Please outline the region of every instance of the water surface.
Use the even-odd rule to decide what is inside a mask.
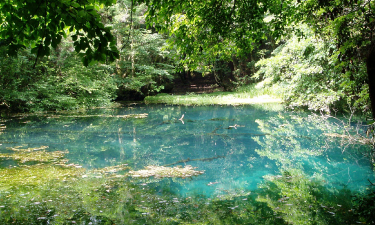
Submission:
[[[205,172],[201,175],[187,178],[165,178],[161,179],[147,178],[127,178],[137,186],[144,186],[154,190],[161,196],[167,192],[179,198],[185,198],[193,196],[201,196],[208,199],[220,198],[224,199],[228,196],[246,196],[262,187],[268,181],[275,181],[290,176],[300,176],[312,182],[318,182],[333,193],[345,190],[356,192],[365,190],[374,176],[370,161],[366,156],[370,149],[368,146],[355,142],[351,142],[343,136],[335,137],[329,134],[344,134],[342,121],[333,118],[325,119],[321,116],[306,112],[287,112],[277,103],[260,106],[203,106],[199,107],[187,106],[135,105],[121,108],[89,110],[83,113],[71,113],[26,115],[3,121],[3,129],[0,138],[0,153],[11,154],[15,152],[9,148],[26,149],[44,146],[47,152],[65,151],[64,159],[69,160],[65,163],[87,171],[125,164],[132,170],[139,170],[149,166],[166,166],[170,167],[191,165],[197,170]],[[0,163],[3,168],[20,167],[20,161],[13,158],[3,158]],[[356,132],[364,134],[366,129],[359,126]],[[34,165],[39,162],[24,162],[29,165]],[[352,122],[353,129],[359,124]]]

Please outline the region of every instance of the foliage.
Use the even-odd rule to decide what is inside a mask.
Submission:
[[[309,109],[329,112],[333,109],[342,109],[348,107],[365,112],[369,112],[369,107],[368,85],[364,83],[367,75],[365,65],[363,62],[358,65],[355,77],[348,73],[342,74],[342,67],[336,65],[337,57],[337,49],[332,40],[330,41],[314,37],[310,30],[305,26],[299,27],[307,37],[301,38],[294,35],[287,39],[285,43],[279,46],[273,53],[272,57],[258,61],[256,65],[259,69],[254,78],[264,80],[262,85],[274,85],[279,87],[283,93],[283,100],[292,107],[297,106],[307,106]]]
[[[3,106],[15,111],[32,111],[73,109],[108,105],[113,98],[117,88],[111,75],[111,70],[107,66],[101,65],[95,65],[87,67],[75,62],[79,59],[74,53],[67,51],[60,53],[61,49],[51,53],[51,57],[42,61],[33,69],[35,57],[29,50],[22,50],[17,57],[10,57],[3,53],[0,62],[0,69],[1,73],[0,77],[1,95],[0,101]]]
[[[252,66],[247,66],[248,62],[253,62],[257,59],[255,51],[263,47],[266,43],[273,42],[274,38],[279,36],[282,32],[280,28],[282,23],[286,23],[286,21],[272,15],[281,9],[287,13],[291,13],[290,7],[287,2],[282,4],[278,1],[264,1],[260,2],[254,1],[251,2],[238,0],[234,1],[175,1],[171,2],[165,1],[143,1],[148,5],[146,20],[149,26],[161,32],[170,35],[167,41],[169,48],[177,52],[173,58],[177,65],[176,70],[182,73],[188,73],[191,71],[197,71],[202,74],[213,73],[218,85],[224,88],[225,91],[232,91],[236,85],[249,83],[247,77],[251,75],[254,71]],[[268,16],[268,20],[263,19]]]
[[[332,54],[337,50],[332,41],[328,41],[314,37],[312,32],[306,26],[302,26],[306,38],[301,38],[294,35],[287,39],[287,41],[274,50],[272,57],[258,61],[256,65],[260,68],[256,74],[255,78],[263,80],[263,85],[275,85],[281,87],[283,94],[283,99],[291,106],[308,106],[309,109],[329,112],[332,108],[337,107],[340,100],[352,104],[356,107],[363,109],[368,106],[368,97],[364,96],[357,92],[357,88],[361,88],[364,92],[368,91],[367,86],[362,86],[361,82],[365,79],[366,74],[363,66],[352,82],[347,76],[342,76],[340,70],[335,65],[335,59],[338,55]],[[352,99],[357,99],[356,103],[351,103]],[[351,86],[346,84],[351,83]]]
[[[148,8],[147,19],[150,25],[158,28],[175,36],[174,43],[180,49],[182,53],[186,54],[193,59],[204,51],[213,57],[222,53],[229,52],[229,58],[235,49],[235,54],[245,54],[261,41],[267,39],[267,35],[278,36],[282,33],[281,29],[286,23],[285,17],[293,12],[293,8],[292,1],[272,1],[252,2],[239,0],[235,1],[185,1],[183,0],[171,2],[146,0],[146,4],[152,6]],[[267,15],[272,16],[267,20],[263,20]],[[215,54],[210,54],[211,50]]]
[[[329,111],[329,107],[341,100],[362,111],[369,111],[369,96],[375,103],[375,89],[372,85],[372,75],[365,76],[366,72],[365,66],[375,71],[371,64],[375,54],[373,32],[375,22],[373,19],[375,10],[374,1],[240,1],[171,1],[145,0],[146,4],[149,5],[147,19],[149,25],[169,34],[171,38],[169,44],[176,47],[181,56],[182,64],[178,67],[183,69],[191,65],[191,68],[215,72],[215,62],[219,60],[236,64],[237,59],[247,62],[252,73],[254,60],[254,49],[260,56],[265,49],[262,45],[267,42],[271,42],[273,46],[285,34],[295,34],[289,42],[288,49],[292,49],[291,43],[296,43],[296,37],[304,37],[306,46],[299,50],[297,62],[287,61],[294,66],[295,74],[287,83],[292,87],[290,92],[286,86],[285,98],[289,103],[300,106],[305,105],[313,109]],[[312,31],[296,25],[301,23],[311,26]],[[307,96],[301,96],[298,91],[307,89]],[[236,83],[247,79],[245,75],[237,78]],[[279,80],[280,74],[284,73],[283,69],[277,72],[275,79]],[[285,52],[279,53],[289,55],[288,60],[292,60],[294,56]],[[238,66],[232,72],[241,71]],[[307,63],[313,64],[307,68]],[[314,41],[314,37],[320,36]],[[371,51],[373,56],[369,58]]]
[[[76,53],[83,53],[83,62],[86,66],[93,60],[104,62],[107,58],[110,62],[119,56],[115,45],[114,38],[111,33],[109,27],[105,27],[101,21],[98,11],[102,5],[110,5],[116,1],[110,0],[97,0],[93,1],[89,0],[60,1],[56,0],[45,1],[39,0],[24,1],[18,0],[10,0],[0,3],[0,19],[1,23],[0,32],[0,46],[8,46],[8,56],[16,56],[20,49],[31,48],[32,53],[39,57],[47,56],[51,54],[51,48],[57,48],[61,42],[63,37],[66,37],[69,33],[74,32],[72,36]]]
[[[119,68],[118,80],[119,86],[127,90],[132,90],[148,95],[154,92],[161,92],[165,87],[164,85],[173,79],[174,68],[173,64],[169,59],[170,56],[168,52],[162,49],[166,42],[160,34],[154,33],[150,33],[152,31],[141,29],[132,32],[132,40],[133,38],[132,48],[125,48],[121,53],[121,60],[118,62]]]
[[[375,114],[375,88],[373,78],[374,77],[373,64],[374,47],[375,41],[373,33],[375,22],[373,19],[375,14],[375,6],[373,1],[304,1],[299,3],[299,11],[295,14],[295,18],[304,20],[314,31],[314,33],[325,39],[333,40],[336,46],[334,62],[337,70],[342,80],[340,84],[344,92],[352,102],[354,106],[363,111],[370,111],[369,97],[371,100],[371,107],[373,118]],[[367,77],[363,76],[367,72]]]
[[[145,29],[144,13],[148,7],[143,4],[136,4],[131,1],[118,1],[116,4],[108,8],[109,12],[107,16],[111,16],[111,21],[108,21],[114,29],[114,34],[117,38],[117,44],[120,49],[120,57],[116,64],[116,79],[117,84],[120,89],[118,93],[120,99],[126,97],[124,92],[135,92],[143,95],[147,95],[164,90],[174,77],[174,63],[171,59],[173,54],[173,50],[165,50],[166,38],[162,35],[155,32],[149,29]]]

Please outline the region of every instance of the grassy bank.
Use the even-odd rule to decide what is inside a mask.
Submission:
[[[149,96],[144,99],[145,103],[149,104],[156,103],[160,103],[178,105],[211,105],[215,104],[224,105],[240,105],[249,104],[272,103],[281,103],[282,101],[281,97],[276,94],[271,88],[264,88],[253,84],[248,86],[242,87],[237,90],[233,92],[218,92],[203,94],[187,93],[186,95],[160,94],[153,96]]]

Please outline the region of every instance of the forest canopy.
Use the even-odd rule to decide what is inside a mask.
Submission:
[[[259,1],[255,0],[195,1],[180,0],[172,1],[150,0],[77,0],[51,1],[33,0],[26,1],[8,0],[0,4],[0,33],[1,69],[2,105],[15,110],[58,110],[107,104],[114,99],[127,99],[131,96],[144,96],[170,91],[176,78],[188,83],[192,76],[212,75],[217,85],[231,91],[252,83],[275,87],[286,103],[292,106],[306,106],[311,109],[328,111],[333,108],[353,107],[360,111],[375,114],[374,73],[374,55],[375,3],[369,0],[339,0],[335,1],[315,0],[302,1],[296,0],[273,0]],[[57,91],[56,82],[62,84]],[[79,65],[80,59],[86,67]]]

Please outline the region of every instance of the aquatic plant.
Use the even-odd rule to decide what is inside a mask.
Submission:
[[[213,156],[215,157],[203,158],[191,159],[189,158],[177,161],[176,162],[164,165],[164,167],[166,167],[181,163],[184,163],[194,161],[211,161],[216,159],[225,158],[225,156]]]
[[[48,148],[48,146],[43,146],[39,147],[22,149],[20,145],[16,147],[10,147],[6,149],[14,151],[14,153],[0,153],[0,158],[6,158],[16,160],[22,163],[29,162],[49,162],[53,161],[55,162],[64,157],[64,155],[69,152],[67,150],[63,151],[56,151],[48,152],[44,150]]]

